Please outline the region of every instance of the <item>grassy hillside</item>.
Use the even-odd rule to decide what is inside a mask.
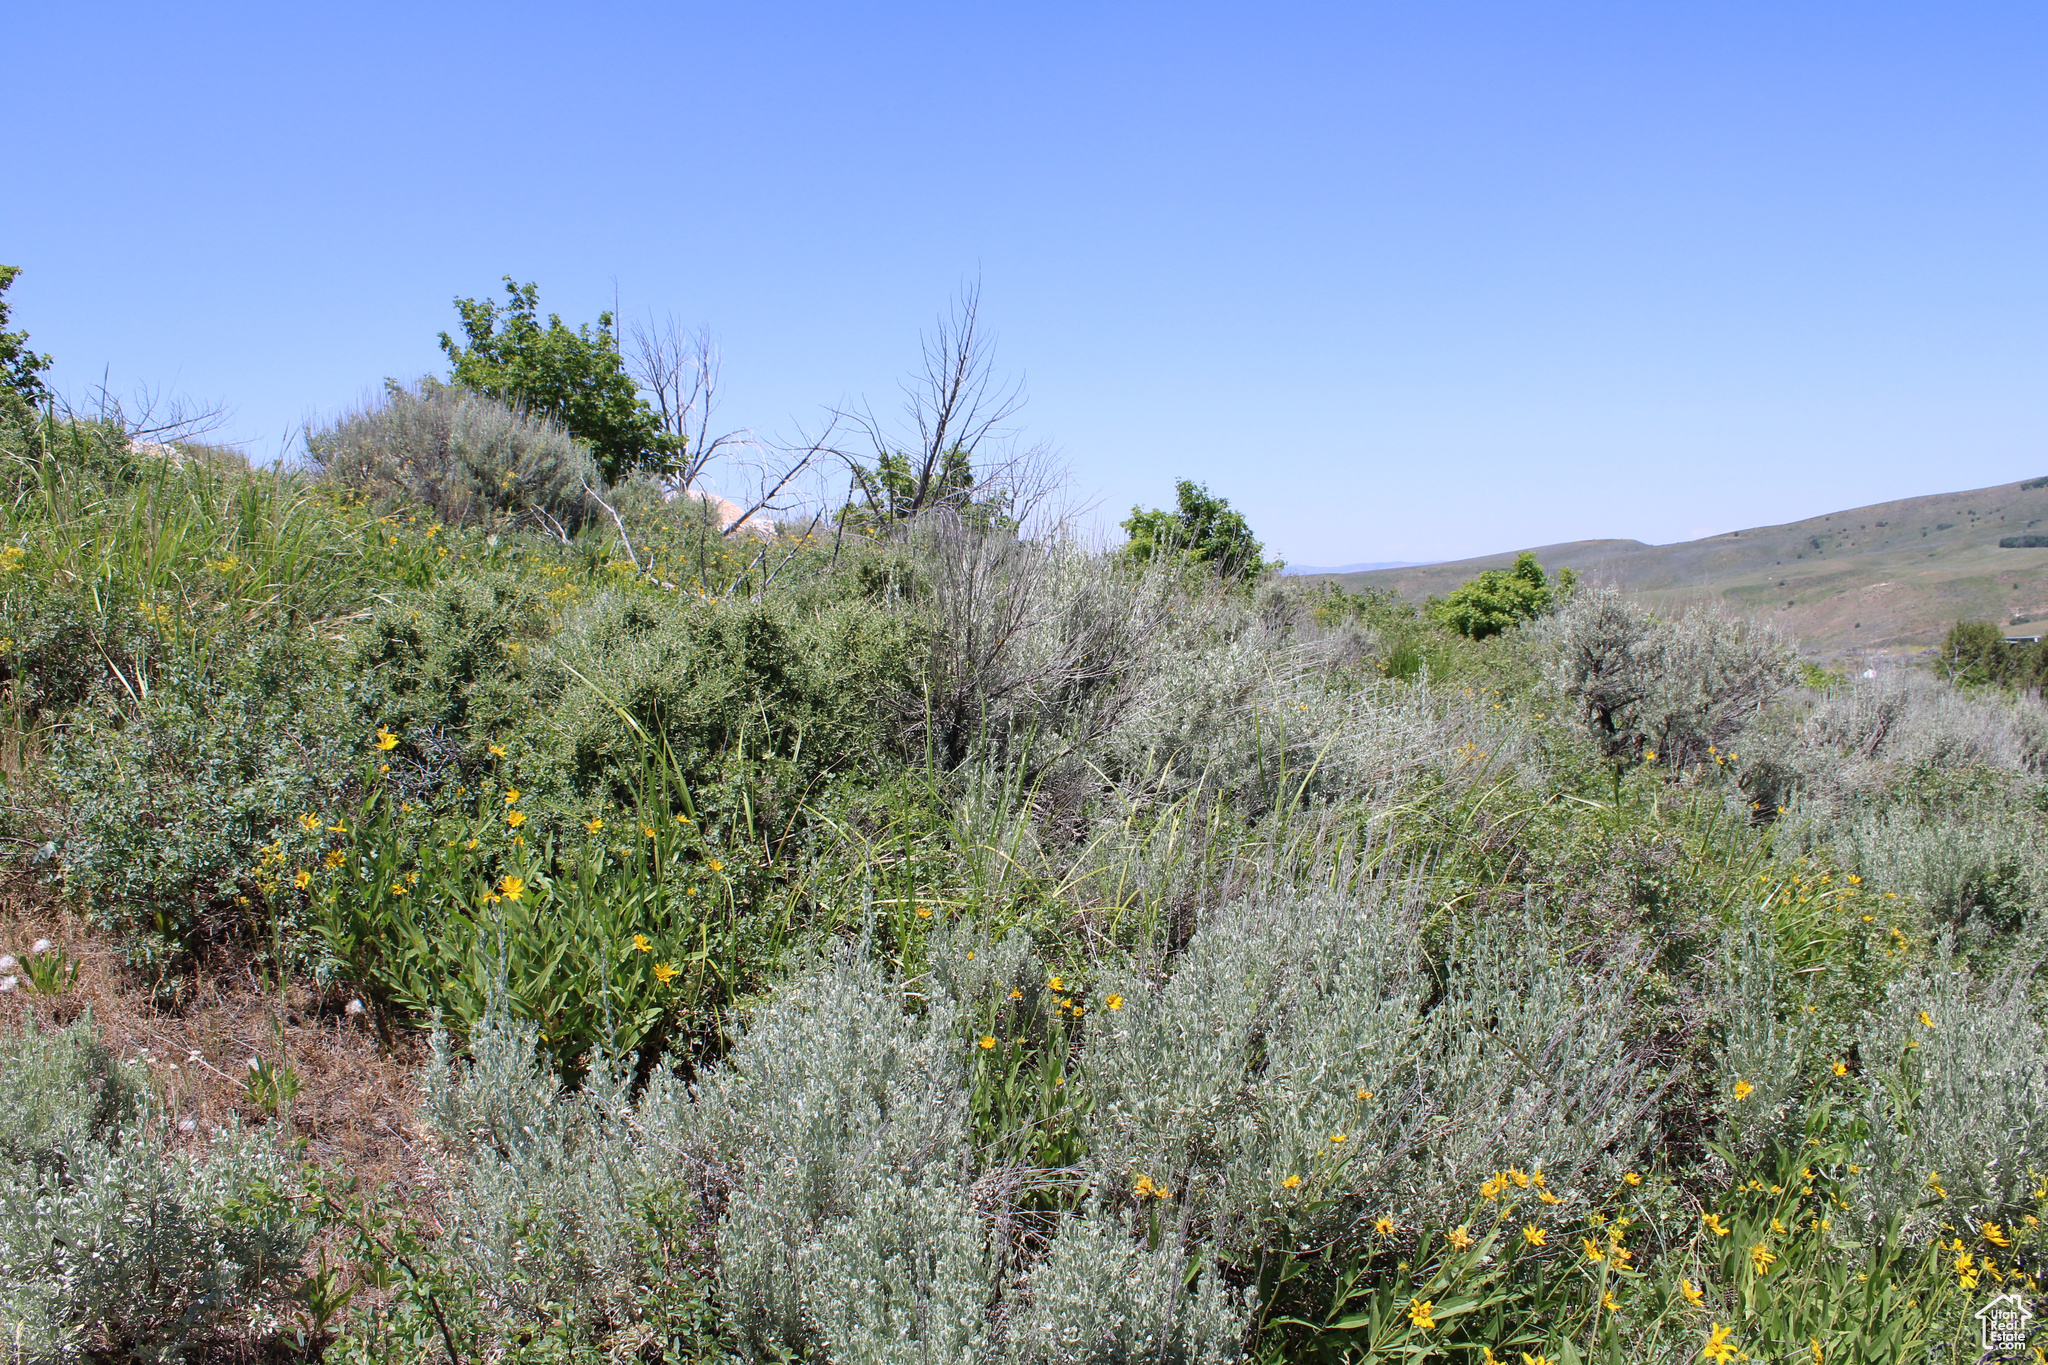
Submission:
[[[1598,540],[1534,547],[1546,568],[1573,567],[1593,583],[1607,583],[1665,606],[1704,596],[1762,616],[1792,633],[1804,649],[1825,654],[1907,651],[1933,645],[1957,619],[1980,619],[2016,625],[2048,620],[2048,548],[2000,549],[1999,539],[2048,529],[2048,484],[2029,482],[1889,502],[1780,525],[1747,529],[1694,541],[1652,547],[1632,540]],[[1440,564],[1337,576],[1327,579],[1349,588],[1389,588],[1408,601],[1446,593],[1484,568],[1506,568],[1518,551]]]
[[[1011,1365],[1443,1365],[1962,1360],[1990,1293],[2028,1292],[2048,1245],[2048,1054],[2036,982],[2048,940],[2048,708],[1901,669],[1812,691],[1776,636],[1710,612],[1659,615],[1595,585],[1545,617],[1472,641],[1382,599],[1025,539],[952,513],[739,543],[643,478],[592,491],[566,438],[462,394],[445,429],[396,421],[429,400],[396,392],[356,422],[378,441],[315,434],[319,471],[253,470],[219,452],[136,453],[125,430],[51,419],[0,440],[0,1166],[0,1326],[18,1361],[676,1362]]]

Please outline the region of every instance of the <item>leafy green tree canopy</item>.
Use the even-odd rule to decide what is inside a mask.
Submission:
[[[2041,688],[2048,680],[2048,648],[2041,644],[2005,643],[2005,629],[1994,623],[1961,621],[1954,624],[1943,641],[1936,668],[1953,682],[1965,685],[1994,685],[2019,689]]]
[[[682,441],[669,433],[639,393],[619,351],[610,312],[600,313],[595,330],[588,323],[572,330],[555,313],[539,319],[536,283],[518,284],[505,275],[506,302],[458,298],[455,303],[468,344],[459,344],[445,331],[438,342],[452,362],[450,381],[560,423],[573,437],[588,444],[607,482],[615,483],[635,470],[660,468],[682,452]]]
[[[873,468],[856,463],[852,468],[860,502],[850,502],[843,515],[850,525],[871,532],[931,509],[951,509],[971,524],[985,530],[1015,531],[1017,523],[1009,514],[1011,499],[1009,494],[983,489],[977,497],[977,484],[969,453],[957,444],[944,452],[932,477],[921,486],[919,463],[902,450],[880,454]]]
[[[1441,624],[1470,638],[1479,639],[1494,635],[1548,611],[1557,600],[1569,594],[1576,582],[1576,573],[1568,567],[1560,572],[1554,589],[1533,553],[1521,552],[1511,569],[1488,569],[1429,606],[1429,614]]]
[[[1177,556],[1209,567],[1227,580],[1252,581],[1279,564],[1262,559],[1263,544],[1256,539],[1241,513],[1231,509],[1227,500],[1210,494],[1206,487],[1183,479],[1176,484],[1177,511],[1135,508],[1122,526],[1129,538],[1125,553],[1142,562],[1161,556]]]
[[[25,419],[30,411],[48,397],[48,392],[39,374],[53,364],[49,356],[37,354],[27,348],[28,335],[26,331],[9,332],[5,330],[10,312],[5,293],[19,273],[20,267],[0,265],[0,414],[16,420]]]

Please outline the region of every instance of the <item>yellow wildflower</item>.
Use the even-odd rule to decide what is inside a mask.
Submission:
[[[380,726],[376,732],[374,743],[374,747],[381,751],[388,751],[394,748],[398,741],[396,736],[391,733],[384,727]]]
[[[1710,1212],[1702,1215],[1703,1225],[1717,1236],[1722,1237],[1728,1236],[1731,1230],[1723,1225],[1716,1214]]]
[[[509,807],[517,804],[523,794],[516,789],[508,788],[503,795],[504,804]]]
[[[708,867],[711,872],[716,873],[722,872],[722,863],[715,859],[708,861]]]
[[[1621,1306],[1610,1291],[1602,1293],[1602,1306],[1609,1311],[1618,1311]]]
[[[301,868],[295,872],[293,880],[296,887],[303,890],[309,886],[312,879],[311,873],[307,869]]]
[[[594,834],[600,831],[603,827],[603,820],[599,817],[594,817],[587,821],[585,826],[588,832]]]
[[[1332,1134],[1328,1140],[1333,1144],[1341,1145],[1348,1140],[1346,1133],[1338,1132]]]
[[[1631,1186],[1640,1186],[1642,1182],[1642,1176],[1635,1171],[1625,1172],[1622,1178],[1625,1183]]]
[[[507,751],[502,747],[496,743],[492,743],[487,746],[487,750],[490,756],[500,759],[506,757]]]
[[[1604,1259],[1604,1254],[1598,1243],[1589,1238],[1582,1237],[1582,1246],[1588,1261],[1599,1262]]]
[[[1925,1010],[1918,1012],[1917,1020],[1924,1027],[1930,1028],[1935,1028],[1935,1023],[1930,1013]]]
[[[1845,1061],[1838,1060],[1832,1066],[1831,1070],[1833,1075],[1837,1077],[1847,1076],[1848,1068]]]
[[[1701,1354],[1703,1358],[1717,1365],[1730,1365],[1741,1355],[1738,1349],[1729,1339],[1732,1329],[1713,1322],[1709,1338]]]
[[[516,810],[507,812],[506,821],[509,827],[517,829],[525,823],[527,817],[523,812]]]
[[[298,818],[299,824],[303,830],[310,831],[317,829],[320,824],[320,817],[310,813],[302,813]]]
[[[1518,1168],[1510,1168],[1506,1173],[1507,1177],[1519,1188],[1526,1189],[1530,1187],[1530,1177],[1524,1172]]]
[[[1392,1219],[1381,1217],[1375,1221],[1375,1232],[1383,1236],[1389,1236],[1394,1234],[1396,1230],[1396,1225]]]
[[[1432,1316],[1433,1302],[1411,1298],[1408,1310],[1408,1316],[1412,1325],[1423,1330],[1435,1330],[1436,1324]]]
[[[654,965],[653,973],[659,982],[664,985],[668,984],[673,978],[679,974],[679,969],[671,964],[664,962]]]
[[[921,906],[917,906],[915,912],[918,918],[928,919],[932,916],[932,912],[929,907]],[[713,870],[717,870],[715,866]]]
[[[979,1041],[979,1046],[984,1050],[993,1050],[996,1045],[997,1039],[992,1035],[983,1035]]]
[[[1538,1191],[1538,1196],[1539,1201],[1547,1205],[1555,1205],[1561,1202],[1559,1197],[1546,1190]]]
[[[1523,1239],[1527,1245],[1534,1247],[1543,1247],[1546,1243],[1547,1234],[1544,1230],[1534,1225],[1526,1225],[1522,1231]]]
[[[1745,1080],[1738,1080],[1733,1089],[1734,1098],[1738,1101],[1744,1100],[1754,1091],[1754,1087]]]
[[[1290,1190],[1299,1188],[1302,1183],[1302,1177],[1298,1174],[1289,1174],[1281,1183],[1283,1188]]]
[[[2003,1248],[2011,1246],[2010,1240],[1999,1224],[1986,1222],[1981,1225],[1981,1233],[1984,1239],[1993,1245]]]
[[[1764,1244],[1760,1243],[1750,1247],[1748,1254],[1756,1273],[1763,1274],[1767,1273],[1770,1265],[1779,1258]]]
[[[508,875],[501,880],[499,890],[504,899],[517,903],[522,897],[525,885],[522,878]]]
[[[1449,1229],[1445,1234],[1445,1240],[1458,1251],[1468,1251],[1474,1244],[1475,1240],[1469,1232],[1467,1225],[1461,1225],[1455,1228]]]
[[[1123,998],[1120,994],[1112,993],[1105,998],[1104,1005],[1108,1010],[1119,1010],[1123,1003]]]
[[[632,948],[636,951],[643,953],[651,952],[651,940],[644,933],[635,933],[632,937]]]
[[[1703,1305],[1703,1291],[1688,1278],[1680,1278],[1679,1285],[1681,1294],[1689,1305],[1697,1308]]]

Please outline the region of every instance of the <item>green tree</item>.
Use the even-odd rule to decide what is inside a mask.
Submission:
[[[1280,563],[1262,559],[1263,545],[1254,536],[1242,514],[1232,509],[1225,499],[1210,494],[1206,487],[1183,479],[1176,484],[1177,510],[1133,508],[1132,515],[1122,525],[1129,538],[1125,553],[1142,562],[1162,556],[1176,556],[1207,566],[1227,580],[1253,581]]]
[[[1577,574],[1568,568],[1561,571],[1554,589],[1533,553],[1521,552],[1511,568],[1486,570],[1427,608],[1433,619],[1469,638],[1483,639],[1548,611],[1556,600],[1572,591]]]
[[[849,524],[871,532],[893,522],[904,521],[924,511],[949,508],[974,525],[987,530],[1015,530],[1016,522],[1009,514],[1010,495],[983,489],[979,498],[971,458],[964,448],[955,446],[943,452],[930,478],[921,478],[920,463],[902,450],[880,454],[873,468],[854,461],[851,467],[859,502],[850,502],[844,514]]]
[[[38,375],[53,364],[49,356],[35,353],[27,348],[28,335],[26,331],[10,332],[5,330],[10,310],[4,295],[20,271],[20,267],[0,265],[0,417],[15,423],[26,422],[35,407],[47,400],[48,390]]]
[[[1994,685],[2023,689],[2040,688],[2048,678],[2048,647],[2032,643],[2006,644],[2004,630],[1994,622],[1956,622],[1946,635],[1936,664],[1940,672],[1958,684]]]
[[[506,303],[502,306],[488,299],[456,299],[466,346],[444,331],[438,341],[452,363],[450,381],[560,423],[573,437],[588,444],[607,482],[615,483],[634,470],[660,468],[682,453],[682,442],[668,431],[640,394],[626,368],[613,333],[613,314],[601,312],[594,330],[588,323],[572,330],[554,313],[540,321],[536,283],[518,284],[505,275]]]

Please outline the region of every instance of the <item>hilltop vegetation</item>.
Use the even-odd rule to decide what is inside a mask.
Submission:
[[[1970,1312],[1994,1289],[2037,1294],[2048,1099],[2040,1004],[2048,715],[2036,700],[1901,670],[1848,681],[1807,670],[1769,629],[1696,608],[1670,617],[1531,568],[1479,591],[1509,619],[1469,631],[1393,600],[1277,579],[1229,505],[1190,485],[1134,553],[1019,535],[993,480],[946,480],[952,443],[896,463],[904,495],[747,541],[641,472],[612,478],[567,431],[469,390],[414,386],[314,434],[312,467],[263,471],[196,444],[138,454],[119,424],[44,412],[0,435],[8,503],[0,572],[15,933],[0,1016],[0,1314],[27,1359],[272,1353],[339,1360],[1282,1361],[1918,1361],[1976,1338]],[[333,1100],[337,1056],[363,1075],[403,1075],[417,1099],[376,1111],[402,1155],[366,1163],[368,1117]]]
[[[1529,551],[1547,566],[1572,569],[1593,582],[1615,586],[1653,605],[1672,607],[1700,597],[1769,621],[1797,639],[1803,649],[1822,655],[1911,652],[1935,645],[1958,618],[1988,620],[2017,627],[2048,619],[2048,542],[2037,530],[2048,523],[2048,479],[1909,499],[1661,547],[1628,540],[1602,540],[1546,546]],[[1349,590],[1386,590],[1413,602],[1446,594],[1481,571],[1506,569],[1514,552],[1446,563],[1335,576],[1329,580]]]

